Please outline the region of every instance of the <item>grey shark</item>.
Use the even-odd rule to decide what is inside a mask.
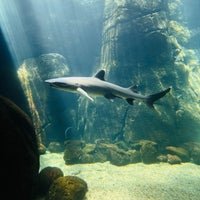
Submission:
[[[100,70],[95,76],[89,77],[64,77],[52,79],[45,80],[45,82],[49,83],[52,87],[70,92],[77,93],[79,93],[83,95],[89,99],[89,100],[94,101],[94,100],[91,96],[91,95],[98,96],[102,96],[106,98],[111,100],[117,97],[118,98],[124,99],[131,105],[133,105],[134,100],[140,100],[146,103],[149,107],[154,108],[153,103],[158,100],[164,96],[169,92],[171,88],[168,88],[163,91],[154,94],[148,95],[143,95],[138,93],[135,85],[132,86],[127,88],[105,81],[104,76],[105,76],[105,72],[104,70]]]

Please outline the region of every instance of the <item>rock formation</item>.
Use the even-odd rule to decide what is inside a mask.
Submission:
[[[66,59],[62,55],[54,53],[49,54],[43,54],[36,58],[32,58],[26,59],[18,69],[18,75],[28,101],[31,113],[35,128],[38,138],[39,143],[42,143],[41,138],[43,141],[47,141],[47,138],[52,138],[51,134],[54,134],[56,129],[59,133],[59,128],[63,126],[62,121],[60,118],[63,114],[57,113],[63,109],[60,103],[60,99],[55,98],[55,96],[59,96],[61,99],[60,93],[49,88],[43,81],[50,78],[64,76],[68,75],[69,69],[66,63]],[[64,138],[64,129],[62,134]],[[48,133],[50,135],[45,135]],[[64,117],[67,119],[67,116]]]
[[[143,94],[150,94],[162,90],[167,87],[172,86],[172,92],[162,99],[157,102],[155,110],[150,110],[147,106],[142,103],[135,102],[134,107],[117,98],[113,103],[105,99],[96,99],[94,105],[81,97],[79,100],[79,125],[78,130],[85,133],[84,140],[92,142],[97,138],[108,138],[112,140],[123,140],[129,143],[139,139],[147,139],[155,141],[163,146],[179,143],[196,139],[199,133],[200,122],[199,124],[200,114],[199,99],[198,95],[199,91],[200,78],[198,69],[199,63],[198,58],[194,49],[187,49],[187,43],[191,33],[183,23],[183,13],[182,4],[179,0],[174,2],[157,0],[142,0],[144,1],[132,0],[115,1],[105,0],[104,19],[102,35],[102,43],[100,68],[106,69],[107,73],[107,79],[122,86],[128,87],[134,84],[139,85],[138,90]]]

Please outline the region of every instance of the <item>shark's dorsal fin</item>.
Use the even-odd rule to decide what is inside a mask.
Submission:
[[[105,70],[101,70],[99,71],[93,76],[103,81],[105,81],[105,77],[104,79],[105,74]]]

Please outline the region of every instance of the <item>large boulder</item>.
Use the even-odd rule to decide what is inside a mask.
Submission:
[[[78,177],[74,176],[63,176],[65,177],[60,177],[53,181],[53,182],[50,187],[49,191],[45,199],[46,200],[83,200],[85,197],[87,190],[88,192],[88,187],[86,182],[82,179]]]
[[[38,194],[37,196],[42,198],[43,197],[48,193],[50,187],[54,180],[55,180],[60,177],[63,177],[64,175],[63,171],[60,168],[56,167],[51,167],[50,166],[43,168],[40,172],[38,178]]]

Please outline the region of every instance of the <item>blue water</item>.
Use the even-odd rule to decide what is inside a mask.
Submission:
[[[137,140],[151,140],[157,142],[162,148],[168,145],[179,145],[183,143],[200,141],[199,128],[199,114],[192,116],[192,110],[199,110],[199,94],[198,85],[200,41],[200,25],[199,16],[200,2],[196,0],[191,1],[185,0],[181,2],[166,1],[167,5],[163,4],[165,14],[156,10],[148,13],[152,5],[157,5],[158,1],[144,1],[147,7],[142,8],[139,1],[131,4],[128,0],[125,4],[99,0],[70,1],[56,0],[1,0],[0,5],[0,23],[2,33],[16,69],[16,74],[25,64],[30,71],[22,77],[29,77],[25,80],[29,82],[28,91],[32,91],[32,95],[28,94],[22,82],[22,87],[28,101],[33,120],[41,135],[41,140],[46,146],[55,141],[63,144],[65,140],[82,139],[88,143],[93,143],[98,139],[114,143],[125,142],[125,149],[130,149],[133,142]],[[124,87],[129,87],[134,84],[139,85],[138,90],[143,94],[152,94],[170,86],[174,89],[170,95],[158,102],[158,112],[154,115],[142,102],[131,107],[124,101],[120,99],[114,99],[114,103],[102,98],[93,103],[77,95],[51,89],[45,85],[44,79],[62,76],[91,76],[101,68],[106,69],[106,79]],[[145,21],[141,14],[145,16],[152,15],[149,19],[154,19],[154,12],[159,16],[157,21]],[[169,46],[165,39],[165,35],[174,41],[174,46]],[[184,107],[185,102],[189,102],[191,93],[195,103]],[[153,27],[158,24],[159,29],[154,32]],[[163,20],[166,16],[166,23],[159,23]],[[118,15],[113,11],[121,10]],[[134,22],[137,28],[131,27]],[[106,20],[111,17],[110,23]],[[135,23],[140,18],[140,23]],[[141,31],[145,36],[141,37]],[[63,72],[62,67],[67,72]],[[172,70],[167,70],[170,66]],[[131,15],[132,19],[128,19]]]

